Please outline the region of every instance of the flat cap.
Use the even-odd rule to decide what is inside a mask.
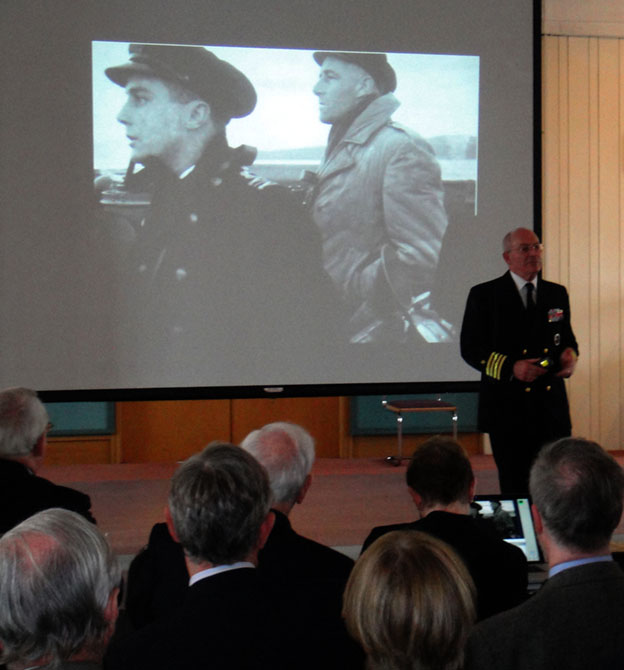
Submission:
[[[126,63],[108,68],[104,71],[108,78],[116,84],[125,87],[131,76],[149,76],[173,82],[194,93],[207,102],[219,113],[228,119],[244,117],[251,113],[255,107],[257,99],[256,91],[247,77],[239,70],[203,47],[166,45],[132,44],[129,47],[130,60]]]
[[[346,62],[358,65],[372,77],[380,90],[382,94],[393,92],[396,88],[397,83],[396,74],[394,70],[388,62],[386,54],[382,53],[347,52],[319,51],[313,53],[313,57],[318,65],[322,65],[325,59],[330,56]]]

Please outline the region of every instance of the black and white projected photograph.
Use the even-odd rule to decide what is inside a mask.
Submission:
[[[93,113],[95,186],[102,206],[112,219],[108,225],[121,240],[119,254],[128,258],[127,275],[135,296],[139,320],[124,319],[125,325],[163,334],[157,349],[176,355],[200,347],[225,346],[234,330],[248,326],[260,333],[268,318],[266,303],[269,298],[276,310],[267,337],[302,342],[324,339],[339,345],[373,343],[392,346],[457,341],[457,326],[448,316],[437,312],[432,294],[443,239],[448,225],[447,200],[463,198],[465,218],[475,217],[479,104],[479,58],[475,56],[297,50],[93,42]],[[221,335],[210,321],[217,308],[222,310]],[[232,206],[252,197],[256,204],[251,212]],[[235,290],[225,297],[218,277],[226,277]],[[242,249],[249,249],[245,267],[240,267]],[[207,109],[204,119],[186,117]],[[231,248],[218,228],[226,228]],[[224,117],[214,124],[213,109]],[[189,313],[184,306],[190,302],[198,307]],[[253,292],[245,275],[254,276]],[[278,247],[286,257],[275,257]]]
[[[4,101],[3,151],[0,158],[4,207],[0,225],[0,377],[6,387],[14,383],[52,392],[124,393],[129,397],[179,397],[185,393],[235,397],[270,388],[290,393],[351,392],[472,384],[478,377],[459,354],[459,334],[469,287],[504,271],[500,243],[507,230],[532,223],[535,210],[534,3],[482,0],[462,1],[390,0],[382,4],[272,0],[261,6],[249,0],[207,3],[197,0],[39,1],[19,7],[13,1],[0,6],[0,29],[7,56],[0,65],[10,95]]]

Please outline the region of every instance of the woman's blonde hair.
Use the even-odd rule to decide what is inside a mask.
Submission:
[[[394,531],[384,535],[374,542],[358,560],[351,574],[344,596],[343,612],[349,632],[363,647],[372,668],[405,669],[450,670],[461,668],[465,642],[475,618],[475,586],[463,562],[449,546],[431,535],[415,531]]]

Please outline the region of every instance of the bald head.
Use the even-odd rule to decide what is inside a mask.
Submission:
[[[519,276],[526,281],[532,281],[542,269],[542,246],[537,236],[533,231],[526,228],[519,228],[507,233],[503,239],[503,257],[508,266],[510,271]]]
[[[250,433],[241,443],[241,447],[250,453],[264,466],[268,473],[274,506],[284,506],[288,511],[298,500],[307,484],[315,456],[314,440],[306,430],[296,424],[284,422],[274,422]]]

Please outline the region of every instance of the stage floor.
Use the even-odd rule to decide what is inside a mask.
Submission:
[[[405,464],[396,467],[379,459],[317,459],[312,472],[312,484],[303,504],[296,506],[291,515],[292,526],[301,534],[356,557],[363,541],[374,526],[410,521],[415,518],[413,504],[407,492],[405,482]],[[127,557],[134,555],[147,541],[152,525],[163,520],[170,479],[177,466],[174,462],[140,464],[53,466],[43,467],[40,474],[51,480],[83,491],[91,496],[94,515],[117,553]],[[477,481],[477,494],[497,493],[499,489],[495,467],[491,456],[472,456],[471,460]],[[624,531],[622,522],[617,530],[619,541]]]

